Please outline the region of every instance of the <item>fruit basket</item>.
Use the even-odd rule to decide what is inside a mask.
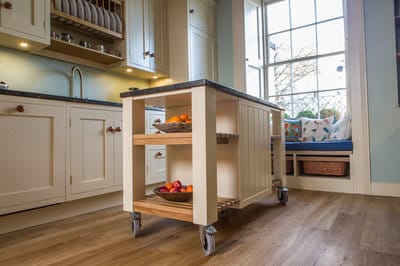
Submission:
[[[192,192],[160,192],[160,188],[162,188],[163,187],[158,187],[153,190],[153,191],[156,195],[164,199],[169,201],[180,202],[190,201],[191,200],[193,195]]]
[[[177,123],[159,123],[153,124],[154,127],[161,131],[166,132],[164,133],[183,132],[191,132],[192,130],[192,124],[190,123],[181,122]]]

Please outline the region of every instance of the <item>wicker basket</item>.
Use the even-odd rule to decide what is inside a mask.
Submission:
[[[314,175],[333,176],[343,176],[347,173],[348,167],[349,166],[348,162],[343,162],[321,161],[303,161],[302,166],[303,164],[303,172],[306,174]]]
[[[293,159],[286,159],[286,174],[293,174]],[[273,160],[272,158],[271,163],[271,168],[272,174],[274,173]]]

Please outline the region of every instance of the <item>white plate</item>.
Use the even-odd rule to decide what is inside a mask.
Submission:
[[[70,9],[69,0],[62,0],[62,11],[65,13],[70,14]]]
[[[116,30],[116,18],[114,13],[112,12],[106,11],[109,12],[110,18],[110,29],[115,32]]]
[[[108,11],[106,9],[102,8],[104,20],[104,27],[108,29],[110,29],[110,15]]]
[[[96,6],[97,14],[97,25],[98,25],[102,27],[104,27],[104,18],[102,10],[100,7]]]
[[[122,33],[122,23],[121,19],[118,14],[114,13],[116,20],[116,32],[121,33]]]
[[[98,20],[97,9],[95,5],[91,3],[88,4],[90,5],[91,17],[92,18],[91,21],[92,23],[97,25],[98,24]]]
[[[91,10],[89,2],[86,1],[82,1],[84,5],[84,8],[85,20],[89,22],[92,22],[92,17]]]
[[[69,2],[70,11],[70,15],[77,17],[77,5],[76,0],[68,0]]]
[[[77,6],[77,14],[78,18],[83,19],[85,19],[84,5],[82,0],[76,0]],[[86,2],[85,0],[84,2]]]

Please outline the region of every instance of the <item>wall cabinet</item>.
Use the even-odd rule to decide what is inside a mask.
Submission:
[[[104,110],[104,108],[89,108],[86,106],[79,106],[71,105],[69,108],[70,130],[69,142],[70,142],[70,154],[69,158],[70,162],[69,170],[70,174],[70,193],[66,195],[70,199],[74,199],[102,194],[109,192],[120,190],[122,183],[122,125],[122,115],[120,111]]]
[[[166,182],[166,145],[147,145],[145,148],[146,181],[145,180],[146,185],[151,184],[162,182]],[[165,120],[165,111],[147,110],[145,112],[145,119],[146,123],[145,126],[145,130],[146,134],[155,134],[158,130],[152,125],[155,123],[163,123]]]
[[[167,1],[163,0],[133,0],[126,3],[127,5],[126,12],[128,33],[127,34],[127,65],[133,67],[152,73],[157,73],[163,75],[168,75],[168,38]]]
[[[29,51],[48,45],[50,42],[50,0],[33,0],[27,1],[10,0],[6,1],[2,1],[0,11],[0,44],[14,49],[19,48]],[[20,48],[19,43],[23,41],[27,42],[28,46]]]
[[[39,100],[0,95],[0,145],[1,149],[0,156],[0,215],[22,210],[65,201],[65,134],[66,130],[65,117],[65,104],[61,102]]]
[[[189,80],[205,79],[217,80],[216,32],[216,5],[214,0],[177,0],[168,4],[168,9],[170,20],[169,28],[170,30],[170,77],[175,82],[183,82]]]

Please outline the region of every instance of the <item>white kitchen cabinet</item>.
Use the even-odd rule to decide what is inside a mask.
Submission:
[[[146,185],[162,182],[166,181],[166,145],[146,145],[145,149],[146,181]],[[148,134],[155,134],[158,130],[152,125],[155,123],[163,123],[165,120],[165,111],[149,110],[145,110],[146,119],[145,117],[146,125],[145,132]]]
[[[31,0],[27,1],[13,0],[1,1],[0,16],[0,44],[9,47],[23,49],[29,51],[41,47],[43,47],[50,44],[50,0]],[[19,47],[19,43],[23,41],[28,43],[28,47]]]
[[[168,9],[170,19],[169,23],[170,41],[170,77],[173,82],[182,82],[190,80],[204,79],[217,80],[216,30],[216,4],[214,0],[178,0],[169,2]]]
[[[155,73],[163,75],[168,75],[168,33],[167,4],[167,0],[133,0],[126,2],[127,34],[127,65],[136,68],[152,73]]]
[[[65,134],[66,130],[65,115],[65,103],[61,102],[0,95],[0,145],[1,149],[0,156],[0,215],[26,209],[38,207],[65,201],[65,171],[66,167],[65,152]]]
[[[80,106],[71,105],[69,108],[70,130],[69,142],[70,148],[69,158],[70,162],[69,168],[70,186],[70,193],[67,193],[67,199],[70,200],[97,195],[120,190],[122,181],[122,163],[121,159],[122,155],[122,131],[121,126],[122,120],[120,111],[114,111],[108,108]]]

